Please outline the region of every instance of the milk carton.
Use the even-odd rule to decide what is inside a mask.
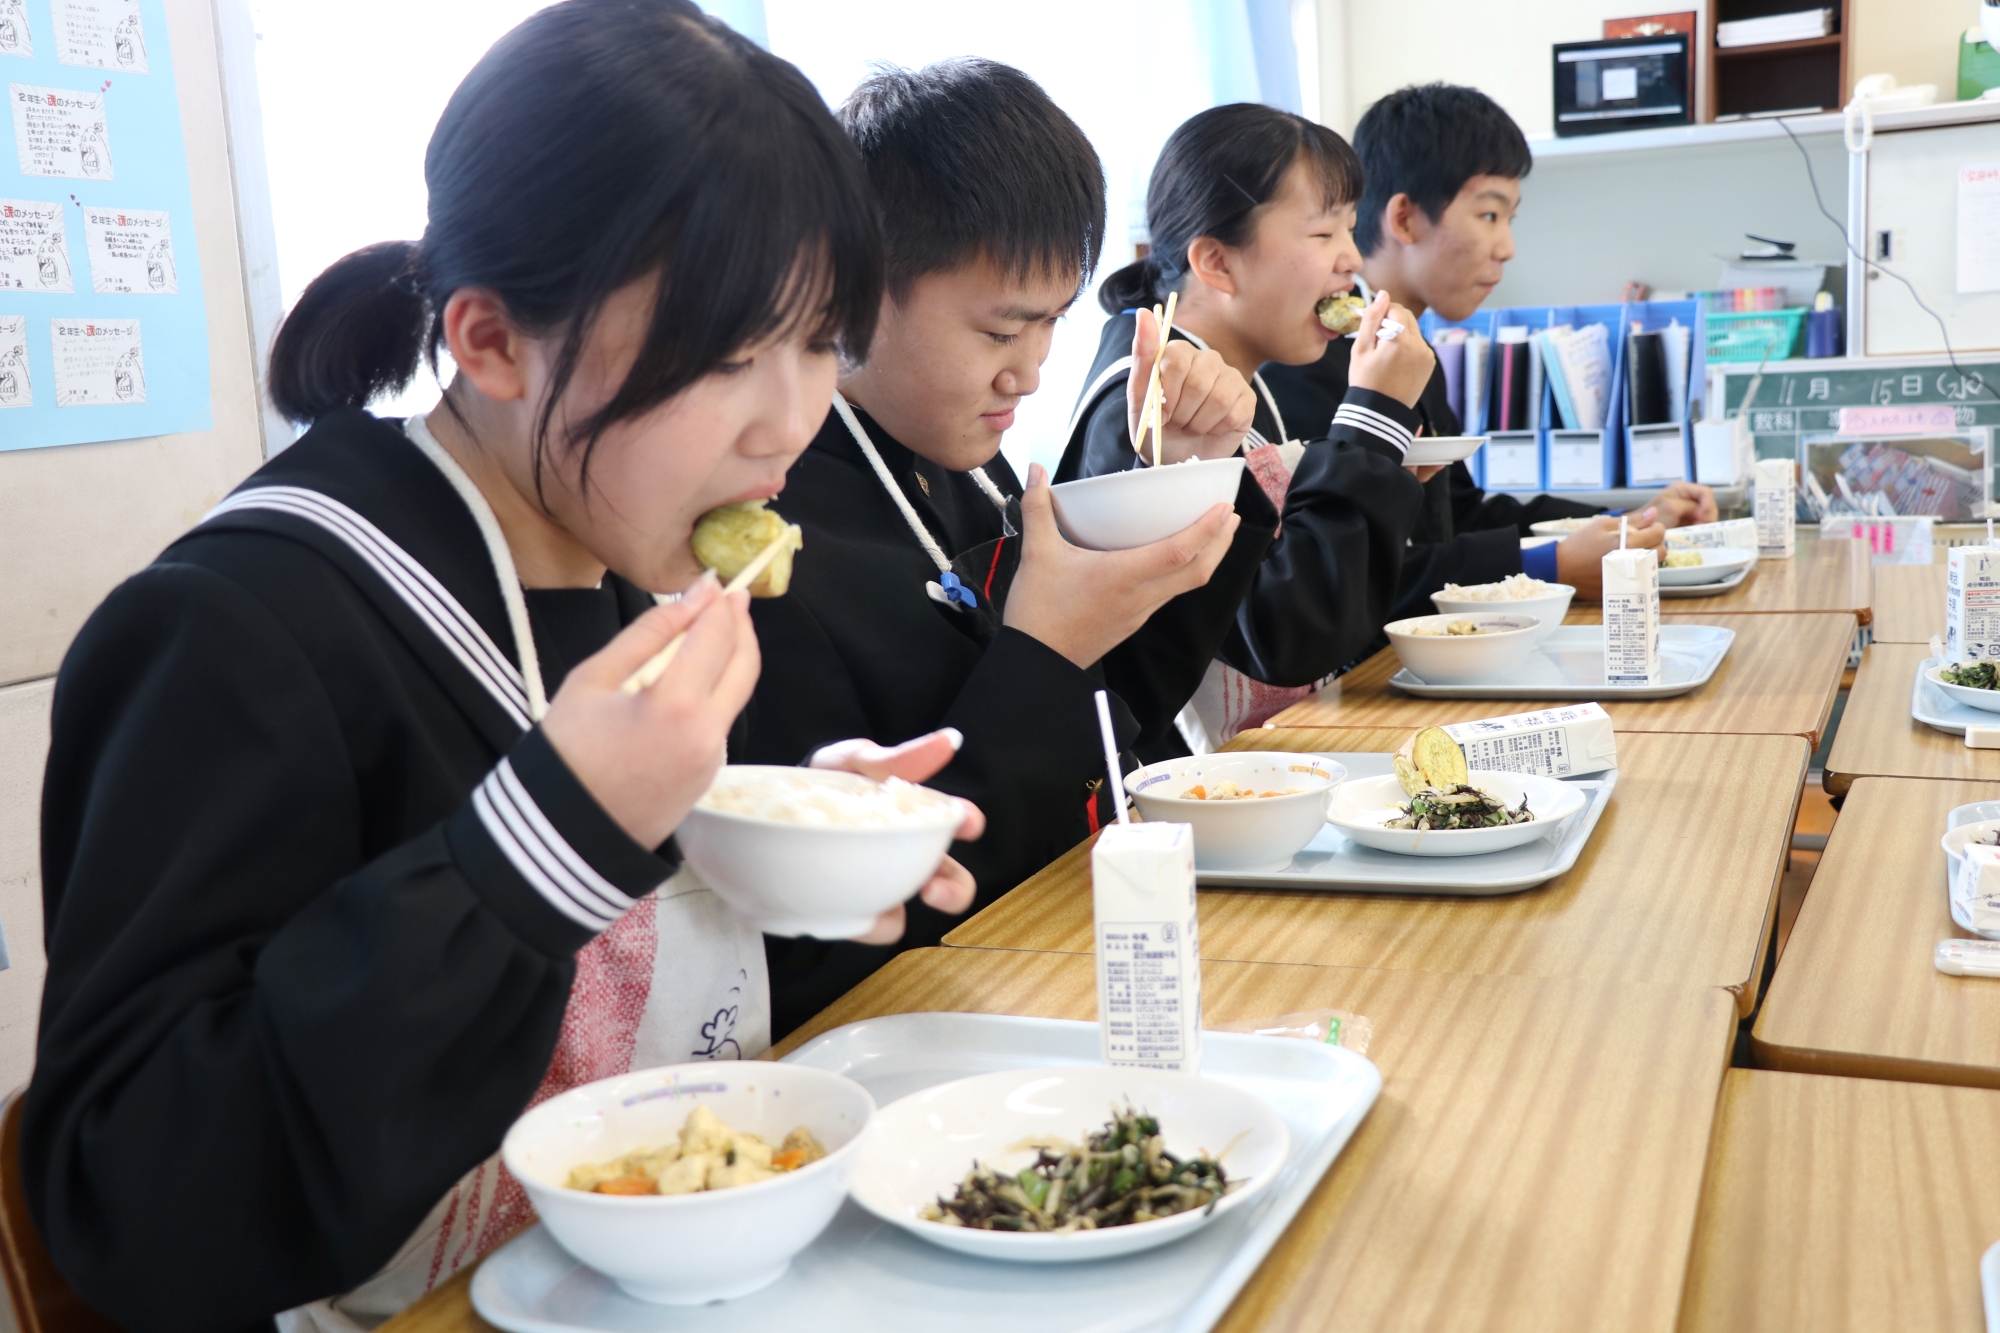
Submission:
[[[1442,730],[1463,748],[1469,768],[1568,778],[1616,767],[1616,741],[1612,722],[1605,710],[1595,702],[1444,726]]]
[[[1796,469],[1790,459],[1760,459],[1754,466],[1754,513],[1760,554],[1765,557],[1790,558],[1794,555],[1796,521],[1795,512]]]
[[[1757,553],[1759,549],[1758,523],[1753,517],[1712,523],[1692,525],[1669,529],[1665,535],[1665,544],[1671,548],[1714,549],[1734,549]]]
[[[1663,672],[1659,653],[1660,605],[1657,559],[1653,550],[1633,548],[1610,551],[1602,559],[1602,615],[1604,631],[1606,680],[1608,685],[1645,685],[1658,683]]]
[[[1951,547],[1947,553],[1946,622],[1945,654],[1947,662],[1954,665],[2000,658],[2000,548],[1988,546]]]
[[[2000,846],[1972,843],[1964,848],[1950,894],[1950,910],[1953,920],[1962,928],[1989,938],[2000,937]]]
[[[1199,1073],[1201,1052],[1201,1000],[1193,829],[1183,823],[1112,824],[1104,829],[1092,851],[1098,994],[1103,1058],[1106,1064]]]

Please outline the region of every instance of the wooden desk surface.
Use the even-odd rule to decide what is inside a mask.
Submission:
[[[1838,690],[1856,627],[1853,615],[1839,614],[1731,616],[1724,625],[1739,636],[1707,685],[1674,699],[1604,703],[1619,732],[1762,734],[1801,736],[1816,748]],[[1386,683],[1401,665],[1393,650],[1385,649],[1323,690],[1276,715],[1269,724],[1276,727],[1407,728],[1462,721],[1555,706],[1553,702],[1501,700],[1430,700],[1400,694]],[[1664,614],[1663,623],[1714,624],[1718,619],[1701,613]]]
[[[1933,948],[1940,939],[1966,935],[1949,918],[1940,841],[1950,809],[1976,801],[2000,799],[2000,784],[1864,778],[1852,784],[1753,1030],[1759,1065],[1802,1072],[2000,1087],[2000,982],[1943,975],[1933,967]]]
[[[1992,1145],[2000,1139],[2000,1092],[1732,1069],[1725,1078],[1679,1326],[1681,1333],[1883,1333],[1887,1330],[1984,1333],[1978,1259],[2000,1234],[2000,1192],[1991,1188]]]
[[[1874,570],[1875,613],[1871,633],[1876,643],[1926,643],[1933,634],[1942,637],[1945,630],[1945,592],[1947,567],[1941,559],[1931,565],[1883,565]]]
[[[1217,889],[1199,892],[1200,946],[1206,959],[1546,977],[1619,977],[1633,981],[1731,989],[1742,1015],[1752,1008],[1808,758],[1805,742],[1795,737],[1620,735],[1620,785],[1575,868],[1545,885],[1506,896],[1482,898]],[[949,945],[1092,953],[1094,929],[1086,842],[944,937]],[[1392,751],[1409,735],[1404,730],[1332,731],[1285,728],[1245,733],[1227,748],[1301,751]]]
[[[1877,596],[1874,581],[1880,574],[1872,565],[1867,543],[1846,539],[1819,540],[1810,529],[1800,530],[1792,560],[1760,559],[1752,576],[1738,589],[1711,598],[1663,601],[1663,608],[1698,610],[1705,614],[1728,615],[1813,612],[1845,612],[1855,616],[1859,624],[1868,625]]]
[[[1217,1328],[1225,1332],[1475,1327],[1486,1332],[1673,1328],[1719,1085],[1734,1028],[1734,1012],[1721,991],[1618,982],[1434,975],[1360,969],[1210,963],[1203,968],[1205,1010],[1218,1022],[1328,1006],[1364,1013],[1376,1024],[1370,1055],[1384,1073],[1384,1089],[1367,1120]],[[827,1028],[883,1013],[962,1011],[1094,1019],[1095,967],[1090,957],[999,950],[929,949],[903,954],[795,1035],[781,1050]],[[382,1328],[381,1333],[472,1333],[489,1327],[471,1311],[464,1275]]]
[[[1926,644],[1875,643],[1865,651],[1825,765],[1824,786],[1831,795],[1842,796],[1857,778],[1871,776],[2000,781],[2000,751],[1968,749],[1962,739],[1916,722],[1909,713],[1915,666],[1930,654]]]

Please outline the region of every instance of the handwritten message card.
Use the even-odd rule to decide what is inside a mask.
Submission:
[[[12,83],[8,85],[20,171],[23,175],[65,177],[89,180],[111,180],[113,176],[103,97],[100,93]]]
[[[51,322],[56,407],[139,404],[147,401],[139,320],[78,321],[58,319]]]
[[[96,293],[146,294],[174,294],[178,292],[168,214],[163,211],[126,210],[85,207],[84,218],[93,289]]]
[[[69,262],[63,206],[56,202],[0,198],[0,291],[30,291],[65,293],[75,291]]]

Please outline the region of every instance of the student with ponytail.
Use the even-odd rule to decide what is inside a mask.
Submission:
[[[524,1192],[493,1158],[506,1127],[536,1099],[634,1067],[759,1053],[770,1022],[762,941],[679,869],[671,833],[711,780],[760,669],[748,606],[701,573],[688,544],[693,522],[715,505],[774,495],[826,415],[841,358],[866,355],[882,294],[882,239],[854,149],[804,77],[682,0],[567,0],[532,17],[489,50],[452,97],[427,150],[429,213],[423,240],[356,251],[316,279],[280,329],[269,374],[275,404],[309,429],[99,608],[71,647],[56,688],[41,832],[49,968],[20,1151],[31,1211],[57,1268],[88,1303],[132,1330],[370,1328],[531,1220]],[[825,762],[920,780],[950,759],[955,739],[935,733],[892,751],[850,742]],[[446,347],[457,370],[438,409],[400,423],[364,411]],[[620,683],[683,629],[686,646],[656,686],[628,697]],[[972,881],[947,861],[922,894],[934,909],[963,911]],[[868,938],[896,938],[898,908]]]
[[[1300,116],[1259,104],[1232,104],[1203,111],[1175,129],[1156,164],[1146,200],[1152,252],[1103,281],[1099,301],[1112,316],[1071,424],[1059,482],[1151,464],[1133,446],[1136,422],[1122,389],[1150,369],[1127,354],[1136,327],[1151,325],[1151,307],[1179,293],[1173,337],[1212,351],[1256,388],[1253,435],[1239,446],[1282,514],[1282,523],[1189,710],[1182,715],[1181,739],[1201,749],[1260,722],[1369,650],[1395,599],[1404,551],[1423,499],[1419,475],[1402,462],[1419,420],[1413,407],[1435,363],[1409,312],[1381,295],[1366,311],[1355,334],[1351,388],[1324,438],[1295,439],[1257,368],[1267,362],[1313,363],[1332,338],[1314,313],[1318,301],[1350,290],[1361,261],[1350,236],[1361,189],[1361,164],[1339,135]],[[1236,452],[1237,442],[1179,441],[1169,432],[1163,462]],[[1391,318],[1410,331],[1406,338],[1378,336]]]

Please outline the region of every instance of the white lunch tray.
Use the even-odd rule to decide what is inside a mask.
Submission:
[[[1404,666],[1387,683],[1402,692],[1423,698],[1611,701],[1667,698],[1687,693],[1705,684],[1713,676],[1737,635],[1734,630],[1719,627],[1675,624],[1660,627],[1661,681],[1648,685],[1610,685],[1604,677],[1603,626],[1565,625],[1552,630],[1521,665],[1487,682],[1447,685],[1428,684]]]
[[[1938,664],[1939,658],[1927,657],[1918,664],[1914,672],[1911,708],[1912,719],[1947,733],[1963,738],[1967,725],[1993,726],[2000,725],[2000,714],[1979,710],[1953,700],[1926,678],[1925,672]]]
[[[1202,1333],[1213,1326],[1283,1232],[1376,1101],[1382,1076],[1369,1060],[1345,1049],[1294,1039],[1205,1032],[1201,1073],[1262,1097],[1285,1119],[1293,1144],[1274,1188],[1184,1240],[1128,1257],[1097,1262],[1030,1266],[986,1261],[932,1246],[848,1203],[780,1281],[748,1297],[699,1307],[671,1307],[638,1302],[564,1252],[539,1224],[500,1248],[480,1266],[470,1289],[475,1310],[510,1333],[764,1333],[774,1330],[867,1330],[872,1333],[1139,1333]],[[883,1105],[940,1083],[997,1070],[1100,1063],[1100,1029],[1096,1023],[957,1013],[891,1015],[833,1029],[785,1058],[854,1077]]]
[[[1609,802],[1618,778],[1616,769],[1564,780],[1587,793],[1584,809],[1550,825],[1548,836],[1515,848],[1475,856],[1439,857],[1401,855],[1357,845],[1330,823],[1286,867],[1272,872],[1199,871],[1198,882],[1205,887],[1248,887],[1332,891],[1488,896],[1509,893],[1544,883],[1572,868]],[[1348,779],[1373,777],[1393,772],[1393,756],[1383,752],[1319,754],[1346,767]]]
[[[1697,598],[1714,596],[1729,592],[1742,585],[1755,572],[1756,562],[1752,562],[1728,577],[1711,583],[1670,586],[1662,584],[1660,594],[1663,600],[1670,599]]]

